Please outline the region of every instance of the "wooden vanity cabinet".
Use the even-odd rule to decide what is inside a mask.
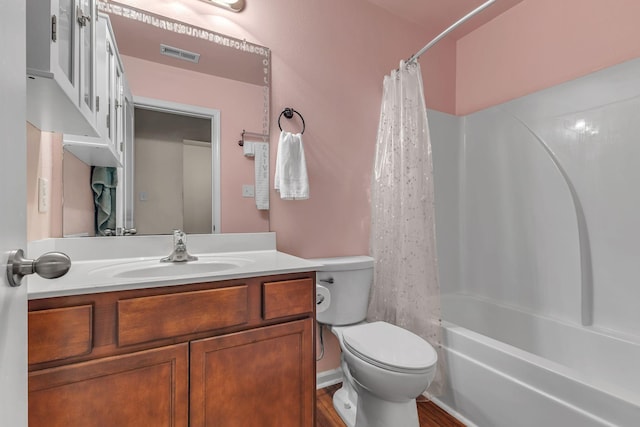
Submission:
[[[302,320],[260,328],[229,335],[204,339],[191,342],[190,420],[193,427],[210,426],[232,427],[239,426],[284,427],[313,426],[313,406],[307,403],[314,401],[315,381],[313,377],[304,373],[313,370],[309,363],[315,364],[312,348],[307,343],[311,337],[313,321],[308,318]]]
[[[123,355],[109,357],[31,372],[29,376],[29,427],[112,426],[166,426],[185,427],[189,425],[188,420],[189,355],[187,342]]]
[[[315,273],[297,273],[246,279],[33,300],[29,303],[29,426],[214,426],[305,427],[315,425],[315,348],[314,343]]]

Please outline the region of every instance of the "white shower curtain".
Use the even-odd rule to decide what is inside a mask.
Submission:
[[[438,395],[443,385],[443,373],[441,345],[440,294],[437,269],[432,154],[420,66],[416,63],[407,64],[402,60],[399,68],[384,78],[383,94],[372,183],[371,242],[371,254],[375,259],[374,282],[370,300],[368,316],[369,320],[383,320],[405,328],[426,339],[438,351],[438,372],[428,392]]]

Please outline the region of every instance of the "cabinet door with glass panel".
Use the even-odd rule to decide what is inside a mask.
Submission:
[[[80,99],[79,106],[85,116],[93,117],[95,114],[96,101],[95,92],[95,54],[97,11],[95,5],[95,0],[76,0],[80,3],[77,8],[77,22],[80,27],[78,44],[79,48],[79,58],[78,58],[80,70]]]
[[[28,106],[27,119],[41,130],[96,136],[95,121],[95,37],[96,15],[95,0],[26,0],[27,46]]]
[[[97,26],[98,34],[96,46],[97,56],[96,64],[97,72],[97,92],[99,103],[97,117],[97,128],[101,136],[106,139],[113,153],[120,159],[118,143],[121,118],[119,111],[122,104],[122,81],[123,71],[109,18],[109,16],[99,13]]]

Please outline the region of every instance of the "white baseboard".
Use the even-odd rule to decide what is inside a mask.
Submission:
[[[455,410],[448,405],[444,403],[437,398],[431,396],[430,399],[446,412],[464,424],[468,427],[477,427],[477,425],[472,422]]]
[[[321,389],[338,383],[342,382],[343,378],[341,368],[338,368],[330,370],[321,372],[317,374],[316,379],[317,389]]]

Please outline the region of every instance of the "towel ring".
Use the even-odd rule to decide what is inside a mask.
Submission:
[[[292,108],[286,107],[280,114],[279,118],[278,119],[278,124],[281,131],[283,130],[281,124],[281,119],[284,114],[285,118],[289,119],[293,118],[294,113],[298,115],[302,121],[302,123],[303,127],[301,132],[299,133],[303,134],[305,130],[306,125],[303,117],[299,112]]]

